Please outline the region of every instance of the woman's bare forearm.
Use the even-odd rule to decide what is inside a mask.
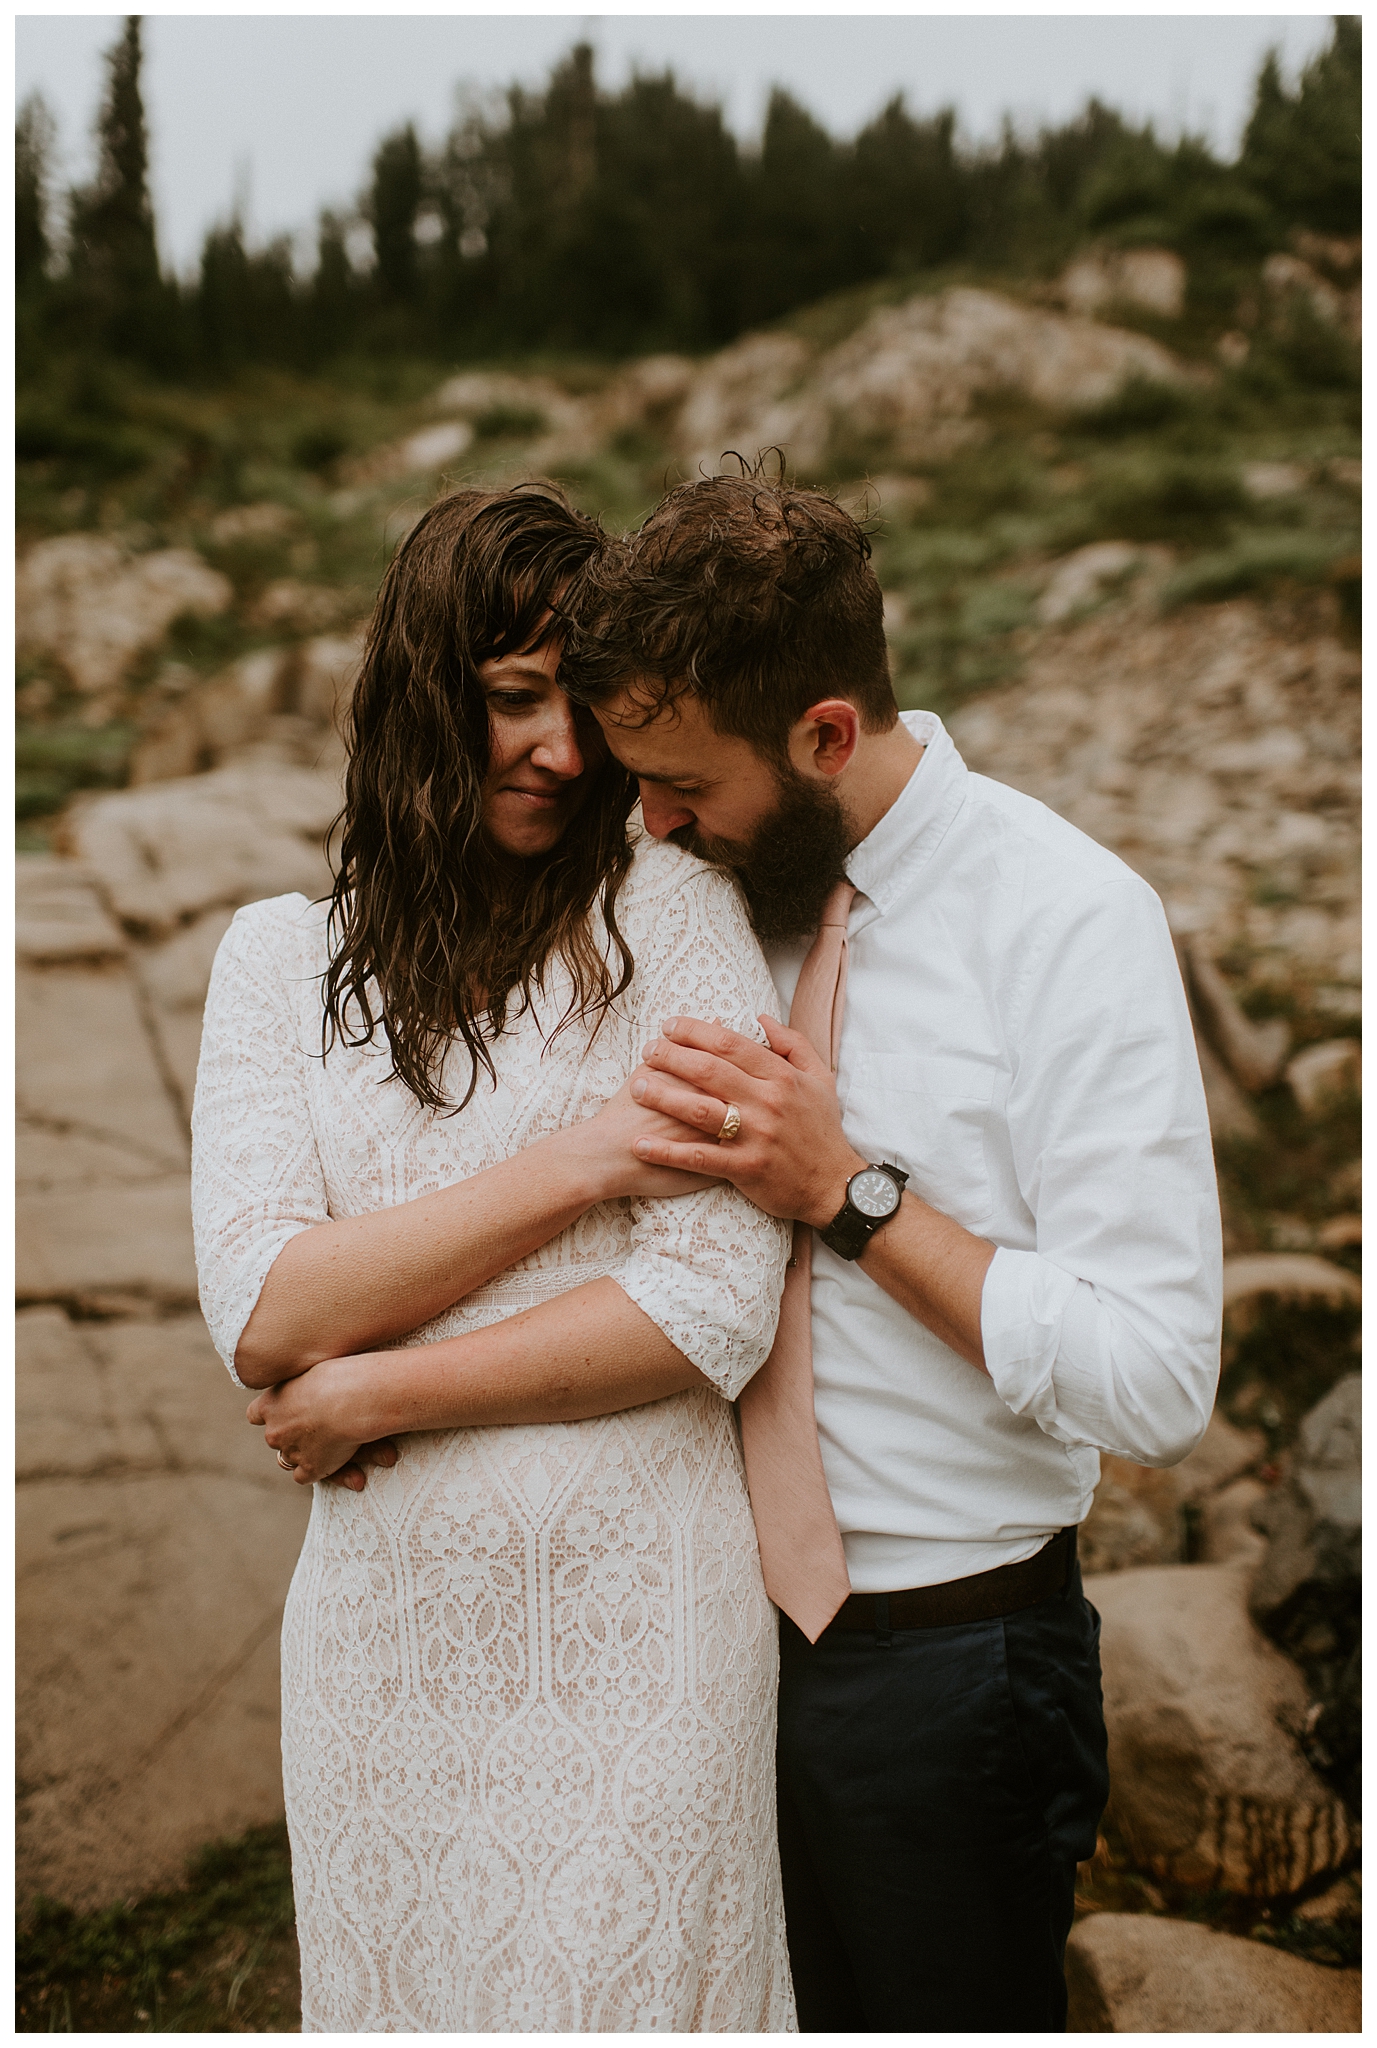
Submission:
[[[564,1230],[604,1196],[592,1167],[570,1145],[544,1140],[512,1158],[432,1194],[361,1216],[339,1218],[301,1232],[289,1240],[271,1268],[236,1349],[235,1370],[246,1385],[263,1388],[300,1374],[320,1361],[369,1350],[415,1330]]]
[[[249,1420],[266,1426],[268,1445],[283,1451],[304,1484],[327,1476],[360,1445],[428,1430],[580,1420],[644,1405],[687,1389],[711,1384],[611,1278],[591,1282],[510,1318],[455,1338],[401,1350],[332,1359],[259,1395],[249,1410]]]
[[[580,1420],[641,1405],[708,1382],[613,1279],[603,1278],[457,1339],[400,1353],[401,1370],[377,1375],[382,1437],[424,1430]]]

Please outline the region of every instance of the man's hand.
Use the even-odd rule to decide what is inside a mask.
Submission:
[[[769,1050],[737,1034],[693,1019],[669,1018],[631,1083],[634,1098],[703,1136],[671,1142],[650,1138],[636,1140],[636,1153],[656,1164],[714,1174],[733,1183],[767,1212],[825,1228],[843,1205],[847,1181],[868,1163],[845,1139],[832,1073],[803,1035],[761,1016]],[[975,1368],[985,1371],[980,1309],[984,1279],[995,1248],[905,1189],[900,1208],[866,1246],[859,1263],[875,1283]],[[741,1113],[740,1135],[723,1145],[715,1142],[730,1101]]]
[[[844,1137],[833,1075],[805,1036],[762,1015],[768,1048],[724,1027],[689,1018],[667,1018],[660,1037],[645,1049],[643,1065],[632,1078],[631,1095],[643,1106],[675,1119],[700,1137],[676,1139],[647,1136],[634,1141],[636,1155],[651,1164],[729,1180],[759,1206],[773,1215],[825,1227],[843,1204],[847,1180],[867,1164]],[[742,1117],[738,1137],[722,1145],[716,1142],[729,1103],[735,1103]]]
[[[657,1115],[634,1098],[630,1080],[594,1115],[536,1142],[530,1152],[547,1152],[569,1162],[579,1183],[598,1202],[625,1196],[640,1199],[681,1196],[709,1186],[718,1175],[714,1165],[698,1175],[668,1170],[661,1164],[650,1164],[634,1142],[641,1137],[676,1139],[683,1135],[672,1119]]]
[[[396,1447],[389,1437],[376,1437],[369,1423],[370,1393],[387,1354],[366,1354],[357,1357],[326,1360],[300,1375],[259,1394],[246,1412],[249,1423],[264,1428],[267,1445],[291,1462],[295,1483],[306,1485],[333,1479],[352,1491],[364,1490],[368,1466],[390,1467],[398,1461]]]

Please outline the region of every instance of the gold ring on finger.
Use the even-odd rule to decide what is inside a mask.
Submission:
[[[718,1134],[717,1142],[726,1143],[735,1140],[740,1132],[742,1119],[739,1107],[733,1103],[727,1103],[723,1122]]]
[[[277,1462],[284,1471],[291,1472],[296,1469],[293,1465],[283,1454],[280,1449],[275,1453]]]

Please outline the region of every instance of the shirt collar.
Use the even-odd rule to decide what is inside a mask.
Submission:
[[[883,912],[889,909],[932,857],[966,798],[969,772],[939,718],[929,711],[901,713],[903,725],[926,750],[897,799],[868,835],[851,852],[846,863],[847,878]]]

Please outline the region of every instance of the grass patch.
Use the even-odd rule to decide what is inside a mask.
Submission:
[[[118,788],[124,784],[129,756],[138,728],[124,721],[94,729],[78,725],[21,726],[16,737],[16,818],[25,821],[55,812],[78,790]]]
[[[299,1976],[286,1828],[281,1824],[251,1830],[237,1840],[205,1848],[191,1863],[183,1888],[84,1915],[47,1898],[37,1900],[19,1928],[16,1955],[16,2032],[298,2032],[300,2024]]]

